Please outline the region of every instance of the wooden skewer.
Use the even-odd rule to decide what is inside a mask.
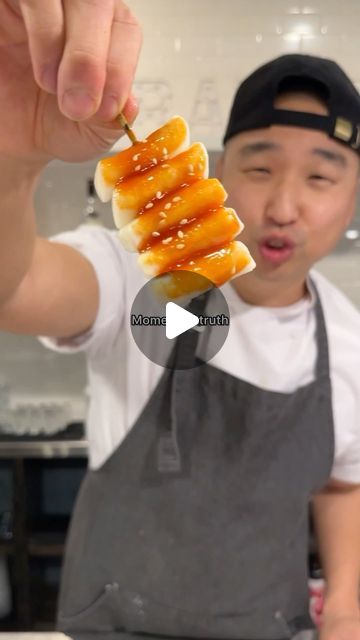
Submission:
[[[139,142],[138,141],[135,134],[129,125],[125,117],[122,113],[120,113],[117,118],[118,121],[133,145],[134,145]]]

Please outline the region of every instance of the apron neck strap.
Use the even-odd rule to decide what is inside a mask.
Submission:
[[[315,295],[315,306],[316,328],[316,334],[317,356],[315,374],[316,372],[316,379],[330,376],[328,341],[325,320],[323,309],[317,287],[312,279],[310,279],[311,286]]]
[[[173,349],[169,357],[167,367],[173,369],[189,369],[195,364],[197,346],[200,335],[200,332],[196,326],[178,336]],[[210,290],[192,299],[188,306],[187,304],[186,310],[198,316],[203,314],[212,291]]]

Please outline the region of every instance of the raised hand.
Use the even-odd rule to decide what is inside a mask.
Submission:
[[[95,157],[114,143],[121,133],[119,125],[113,119],[122,109],[128,120],[133,121],[137,109],[131,90],[141,43],[141,28],[125,4],[118,0],[0,0],[0,156],[41,163],[57,158],[67,161],[82,161]]]

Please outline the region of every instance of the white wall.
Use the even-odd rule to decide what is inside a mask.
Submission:
[[[139,98],[140,112],[135,128],[141,137],[175,113],[183,115],[190,122],[192,138],[202,140],[209,149],[217,150],[221,148],[221,141],[233,96],[240,82],[258,66],[275,57],[287,53],[306,53],[334,59],[339,63],[360,90],[360,0],[238,0],[128,0],[128,4],[143,25],[144,43],[136,78],[134,94]],[[341,242],[335,255],[324,260],[319,266],[360,308],[360,241],[355,238]],[[352,227],[360,233],[360,204]]]
[[[140,101],[140,115],[135,128],[139,135],[144,136],[174,114],[179,113],[189,120],[193,139],[204,140],[209,150],[218,150],[233,95],[240,81],[257,66],[269,59],[286,52],[305,52],[336,58],[360,89],[360,0],[311,0],[299,2],[288,0],[128,0],[129,5],[140,19],[144,30],[144,43],[134,90]],[[84,360],[81,356],[59,356],[42,348],[35,339],[0,333],[0,374],[6,374],[16,394],[35,396],[60,394],[79,398],[85,384]],[[86,178],[93,176],[94,162],[78,166],[51,163],[46,171],[37,193],[36,206],[40,232],[46,235],[65,228],[74,228],[81,220],[81,211],[85,203]],[[360,241],[343,239],[335,253],[323,261],[320,267],[360,308]],[[110,206],[98,205],[105,224],[112,226]],[[74,417],[78,417],[83,405],[74,403]],[[353,225],[360,232],[359,213]]]
[[[290,0],[128,0],[128,4],[140,21],[144,31],[144,42],[135,84],[135,94],[140,100],[141,109],[138,124],[139,135],[143,135],[175,113],[179,113],[189,120],[194,138],[201,139],[211,149],[219,149],[230,103],[236,89],[243,78],[262,63],[281,54],[300,52],[335,58],[360,88],[360,0],[313,0],[297,2]]]

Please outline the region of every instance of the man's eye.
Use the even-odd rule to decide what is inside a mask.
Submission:
[[[252,167],[254,168],[247,169],[246,172],[249,173],[263,174],[265,175],[270,173],[269,169],[262,167]]]
[[[318,174],[314,174],[310,176],[311,181],[312,180],[319,181],[323,181],[332,182],[332,180],[328,177]]]

